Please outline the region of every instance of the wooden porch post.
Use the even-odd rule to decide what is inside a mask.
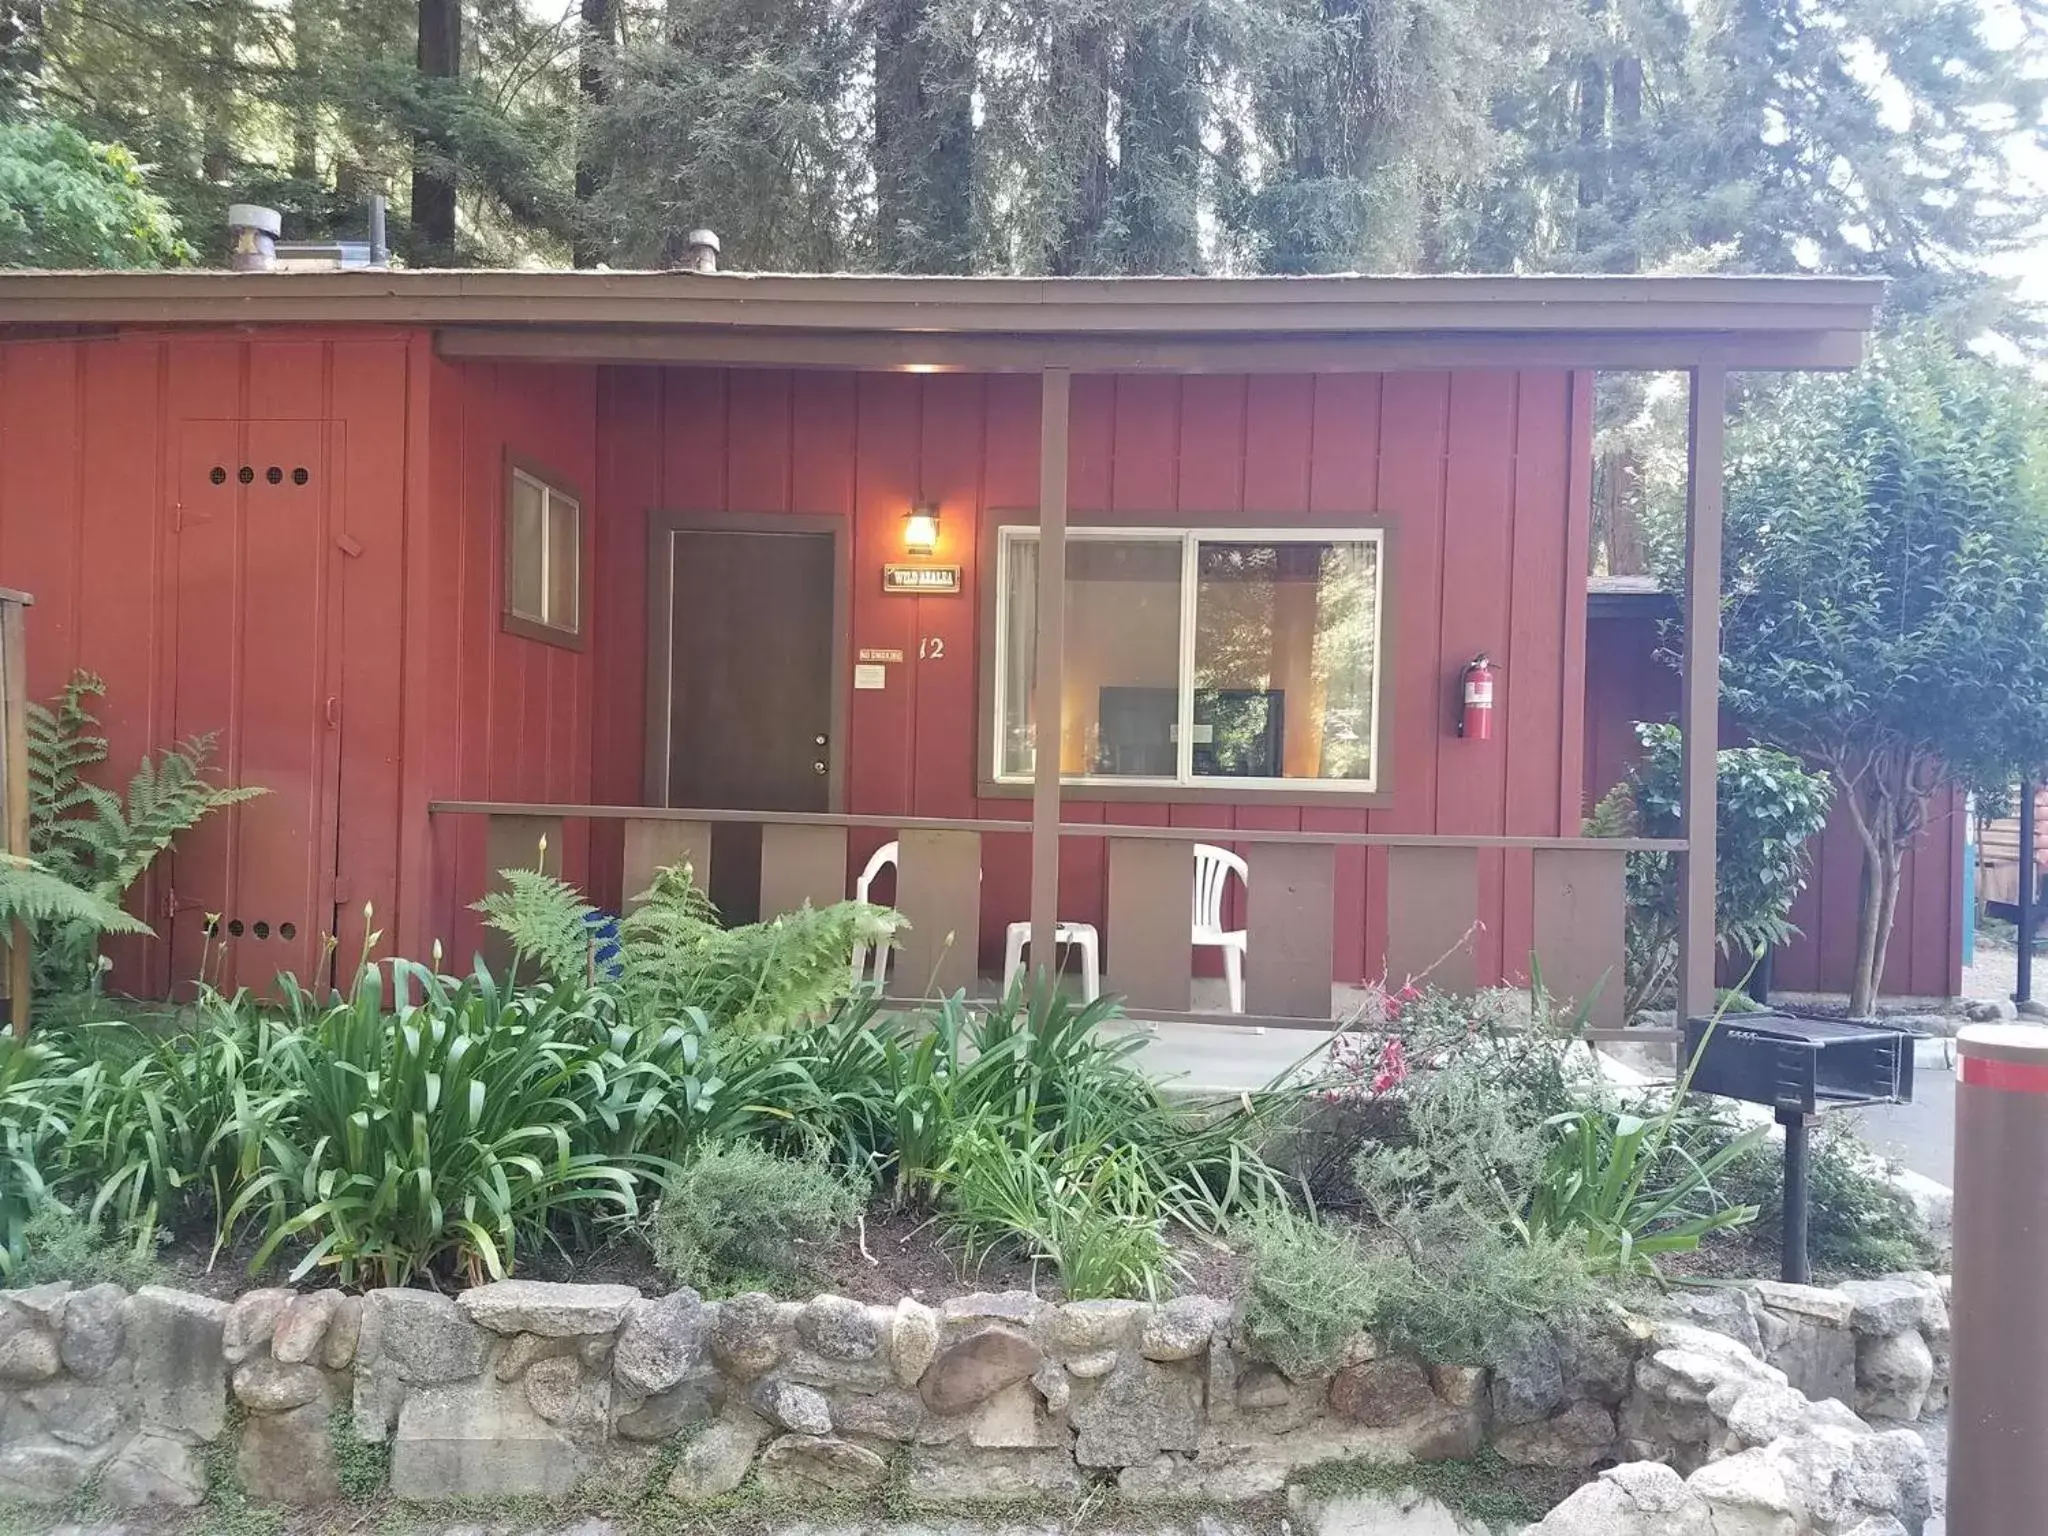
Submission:
[[[1720,365],[1701,365],[1691,371],[1690,390],[1681,721],[1683,735],[1681,826],[1688,845],[1681,861],[1677,1019],[1711,1012],[1714,1002],[1717,839],[1716,771],[1718,747],[1718,693],[1726,375]]]
[[[1055,970],[1059,872],[1066,525],[1067,521],[1070,373],[1065,368],[1047,368],[1042,375],[1041,432],[1041,483],[1039,503],[1039,558],[1035,645],[1035,747],[1031,849],[1031,966]]]

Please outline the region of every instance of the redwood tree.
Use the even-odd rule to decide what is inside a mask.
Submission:
[[[1919,333],[1887,343],[1853,376],[1805,379],[1750,407],[1730,441],[1725,552],[1724,698],[1755,735],[1825,766],[1834,776],[1863,848],[1857,955],[1849,1003],[1856,1016],[1873,1012],[1895,915],[1904,853],[1926,825],[1937,793],[1953,784],[1999,784],[2048,761],[2048,473],[2039,385]]]

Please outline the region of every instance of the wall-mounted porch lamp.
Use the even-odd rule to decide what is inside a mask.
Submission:
[[[940,512],[937,503],[919,502],[912,505],[904,520],[904,546],[906,553],[916,556],[929,556],[936,551],[939,536]]]

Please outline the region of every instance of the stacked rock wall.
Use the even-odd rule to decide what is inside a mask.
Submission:
[[[0,1497],[57,1503],[92,1485],[114,1506],[192,1505],[204,1497],[208,1469],[231,1465],[252,1497],[285,1504],[331,1501],[366,1443],[400,1499],[570,1497],[590,1481],[645,1480],[665,1445],[681,1440],[667,1491],[685,1501],[728,1494],[749,1475],[781,1488],[860,1492],[902,1473],[914,1498],[967,1501],[1068,1494],[1111,1481],[1128,1497],[1231,1500],[1277,1492],[1298,1469],[1334,1460],[1398,1461],[1467,1458],[1489,1443],[1515,1463],[1587,1470],[1610,1463],[1662,1462],[1669,1474],[1625,1469],[1574,1496],[1762,1510],[1757,1532],[1838,1536],[1881,1511],[1898,1511],[1913,1532],[1927,1507],[1925,1457],[1911,1433],[1878,1434],[1842,1401],[1813,1402],[1747,1344],[1686,1319],[1643,1320],[1616,1311],[1589,1337],[1541,1340],[1495,1372],[1417,1362],[1359,1337],[1333,1373],[1296,1380],[1243,1349],[1228,1305],[1208,1299],[1054,1304],[1017,1292],[879,1307],[828,1295],[800,1304],[752,1294],[709,1304],[687,1290],[650,1298],[626,1287],[510,1281],[460,1293],[254,1291],[229,1304],[158,1288],[51,1287],[0,1294]],[[1907,1331],[1925,1344],[1936,1314],[1917,1279],[1847,1302],[1848,1374],[1867,1403],[1920,1409],[1891,1364]],[[1807,1317],[1817,1300],[1780,1296],[1745,1303],[1744,1318]],[[1822,1355],[1784,1331],[1779,1356]]]

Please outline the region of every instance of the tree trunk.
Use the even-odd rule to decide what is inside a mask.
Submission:
[[[1113,203],[1124,237],[1119,266],[1137,273],[1180,274],[1200,271],[1199,184],[1202,146],[1199,65],[1192,26],[1183,19],[1138,24],[1127,44],[1119,143],[1120,153],[1114,179]]]
[[[457,221],[455,148],[447,129],[447,103],[434,83],[459,79],[461,52],[461,0],[418,0],[417,65],[429,96],[426,119],[415,131],[411,191],[411,221],[407,263],[414,267],[452,266],[455,262]]]
[[[1878,851],[1874,843],[1866,842],[1860,868],[1857,942],[1849,993],[1849,1013],[1852,1018],[1867,1018],[1874,1015],[1877,992],[1875,965],[1879,941],[1878,925],[1880,920],[1882,878]]]
[[[573,264],[581,269],[597,265],[609,254],[608,243],[599,238],[591,225],[589,205],[604,183],[602,168],[595,161],[591,140],[591,118],[609,97],[609,70],[613,51],[619,39],[617,0],[581,0],[581,30],[578,61],[578,84],[582,108],[577,137],[578,155],[575,174],[576,237],[572,243]]]
[[[973,254],[973,53],[935,34],[930,25],[935,0],[877,0],[875,12],[874,145],[877,215],[876,257],[884,269],[900,272],[964,273],[971,269]]]
[[[203,113],[201,156],[203,177],[217,186],[226,186],[234,172],[233,134],[241,12],[235,3],[220,3],[215,9],[208,46],[207,97]]]
[[[1574,235],[1575,248],[1583,255],[1604,239],[1604,211],[1596,215],[1607,195],[1608,113],[1608,78],[1606,61],[1596,53],[1580,60],[1577,100],[1578,182],[1576,199],[1580,213]],[[1587,0],[1588,27],[1597,34],[1605,31],[1601,20],[1607,9],[1606,0]],[[1598,48],[1597,35],[1592,47]]]
[[[1854,783],[1835,765],[1862,847],[1856,951],[1849,996],[1850,1017],[1875,1017],[1902,883],[1904,856],[1924,820],[1924,805],[1935,784],[1922,782],[1910,757],[1891,762],[1884,754],[1874,754]]]
[[[1102,241],[1110,213],[1111,165],[1109,153],[1111,44],[1106,27],[1092,22],[1058,39],[1053,50],[1051,99],[1056,110],[1070,117],[1061,127],[1075,136],[1074,194],[1047,260],[1053,275],[1076,275],[1102,270]]]
[[[317,157],[320,98],[317,86],[323,54],[321,27],[314,0],[290,0],[295,80],[291,110],[291,170],[294,178],[310,187],[318,181]]]
[[[40,92],[43,58],[44,17],[42,0],[0,0],[0,121],[17,119],[32,111]]]

